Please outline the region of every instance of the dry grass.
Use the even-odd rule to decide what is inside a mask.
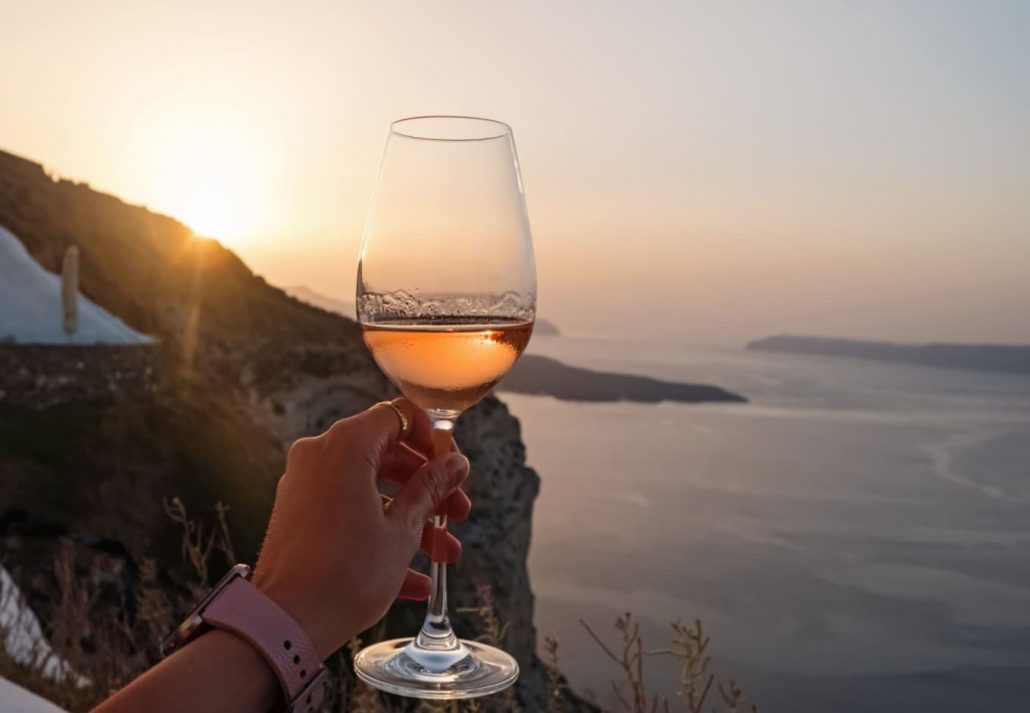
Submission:
[[[618,638],[616,646],[610,646],[584,621],[579,621],[589,635],[620,670],[620,677],[611,681],[611,688],[618,706],[617,710],[632,713],[669,713],[673,710],[685,710],[671,707],[669,700],[656,694],[648,695],[644,664],[647,656],[672,656],[680,665],[680,685],[677,695],[688,713],[719,712],[712,700],[713,685],[720,695],[723,713],[757,713],[757,706],[748,703],[740,686],[731,677],[721,682],[708,670],[712,659],[708,653],[710,638],[705,635],[700,620],[695,620],[693,625],[686,625],[679,621],[670,624],[674,635],[669,649],[646,650],[638,626],[630,613],[617,617],[614,625]]]
[[[57,585],[53,601],[46,641],[37,639],[30,647],[27,660],[16,661],[5,652],[0,652],[0,674],[74,712],[87,710],[147,666],[147,654],[137,643],[137,631],[129,625],[117,600],[108,604],[113,595],[110,587],[105,586],[104,574],[110,571],[111,562],[104,555],[94,555],[84,567],[76,558],[70,543],[63,541],[54,559],[53,574]],[[10,631],[23,627],[28,617],[26,613],[24,620],[12,622],[0,634],[6,641]],[[24,602],[18,602],[22,614],[29,612]]]
[[[27,662],[16,661],[0,647],[0,675],[75,713],[87,711],[158,660],[157,643],[210,585],[211,572],[236,561],[224,506],[216,505],[213,524],[206,526],[190,517],[181,501],[177,497],[164,503],[166,515],[180,530],[182,559],[188,575],[172,584],[152,559],[141,560],[133,573],[122,572],[127,562],[106,554],[77,552],[71,542],[62,542],[52,564],[56,589],[47,618],[46,641],[40,641]],[[742,688],[731,678],[720,682],[710,670],[709,641],[700,622],[672,624],[673,637],[668,649],[646,650],[637,623],[628,612],[615,620],[616,643],[608,644],[585,622],[580,623],[620,672],[610,683],[618,713],[669,713],[673,710],[710,713],[736,713],[758,710],[746,702]],[[386,696],[355,679],[350,662],[363,644],[356,638],[327,663],[331,676],[330,694],[321,710],[329,713],[522,713],[513,687],[493,697],[456,702],[418,702]],[[592,707],[571,695],[561,669],[558,640],[547,637],[544,646],[544,664],[547,670],[546,713],[585,712]],[[679,707],[649,691],[644,662],[648,656],[672,656],[680,665]],[[490,586],[479,586],[476,606],[458,610],[478,617],[481,643],[503,647],[507,626],[498,616]],[[0,641],[20,622],[8,622],[8,630],[0,629]],[[370,639],[382,639],[384,631],[372,631]],[[130,586],[115,586],[112,581],[130,581]]]
[[[183,503],[176,498],[164,504],[169,518],[181,528],[183,561],[187,566],[187,575],[173,584],[169,582],[153,559],[142,559],[134,573],[126,573],[127,561],[106,554],[77,550],[70,540],[62,540],[53,561],[54,592],[46,618],[46,641],[36,645],[46,655],[33,655],[30,664],[19,663],[0,649],[0,674],[75,713],[87,711],[158,660],[157,644],[208,586],[208,571],[216,551],[228,562],[234,559],[224,506],[216,506],[214,527],[209,531],[189,518]],[[6,638],[8,632],[0,630],[0,637]]]
[[[565,692],[567,685],[561,672],[559,652],[559,643],[556,638],[549,636],[545,638],[544,649],[545,653],[544,660],[548,675],[547,680],[547,713],[562,713],[565,709]]]
[[[481,634],[474,640],[494,647],[503,648],[508,625],[501,622],[497,615],[492,589],[489,585],[481,584],[476,589],[477,606],[457,609],[459,613],[474,613],[480,620]],[[465,710],[469,713],[483,713],[498,711],[517,713],[521,710],[515,697],[515,687],[510,687],[490,699],[476,699],[466,702]]]

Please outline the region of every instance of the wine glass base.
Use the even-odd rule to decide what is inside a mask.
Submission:
[[[430,700],[450,700],[485,696],[506,689],[518,679],[519,665],[510,655],[499,649],[463,639],[460,643],[468,653],[456,660],[443,660],[440,666],[426,665],[423,652],[418,653],[418,660],[411,655],[412,638],[403,638],[377,643],[362,650],[354,657],[354,668],[359,678],[375,688],[398,695]]]

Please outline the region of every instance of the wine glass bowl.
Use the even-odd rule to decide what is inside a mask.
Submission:
[[[491,309],[491,316],[532,319],[535,306],[536,279],[533,251],[515,147],[510,126],[493,120],[464,117],[420,117],[394,122],[389,135],[365,227],[358,281],[358,311],[361,319],[366,293],[385,295],[388,309],[399,309],[403,318],[447,316],[449,298],[458,302],[457,308]],[[508,294],[511,300],[493,301]],[[479,304],[464,305],[462,300]]]
[[[508,124],[476,117],[434,116],[399,120],[392,123],[364,231],[357,281],[357,311],[366,344],[378,365],[400,392],[426,411],[434,426],[434,449],[447,450],[457,416],[488,394],[515,363],[531,338],[536,305],[535,261],[514,140]],[[385,691],[419,698],[454,699],[490,694],[510,686],[518,677],[518,665],[511,656],[493,647],[458,639],[451,630],[446,603],[446,564],[431,563],[432,588],[425,622],[416,637],[379,643],[360,651],[354,662],[358,677]],[[441,516],[435,518],[438,537],[447,523]]]
[[[383,370],[409,399],[432,415],[454,418],[486,395],[513,365],[528,343],[532,330],[532,322],[503,322],[496,320],[486,323],[474,318],[466,324],[451,318],[445,323],[426,325],[416,330],[406,323],[381,322],[364,326],[364,339]]]

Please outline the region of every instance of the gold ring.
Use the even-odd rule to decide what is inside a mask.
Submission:
[[[400,421],[401,427],[401,432],[399,437],[402,438],[407,434],[409,427],[409,421],[407,417],[397,405],[391,401],[382,401],[374,404],[373,408],[379,406],[386,406],[393,410],[397,415]]]

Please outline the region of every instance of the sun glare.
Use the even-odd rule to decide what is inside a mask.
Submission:
[[[234,167],[233,160],[225,155],[192,163],[179,172],[177,179],[169,185],[168,203],[170,212],[177,218],[189,226],[199,236],[216,238],[228,243],[238,243],[247,239],[247,233],[255,228],[253,216],[248,210],[248,204],[253,205],[253,186],[247,172]]]
[[[253,240],[256,233],[266,228],[275,205],[270,181],[272,153],[266,150],[270,142],[253,124],[224,105],[192,103],[188,105],[155,107],[141,116],[137,136],[137,151],[132,159],[138,172],[147,174],[151,207],[169,214],[186,224],[199,236],[214,238],[231,246],[239,247]]]

